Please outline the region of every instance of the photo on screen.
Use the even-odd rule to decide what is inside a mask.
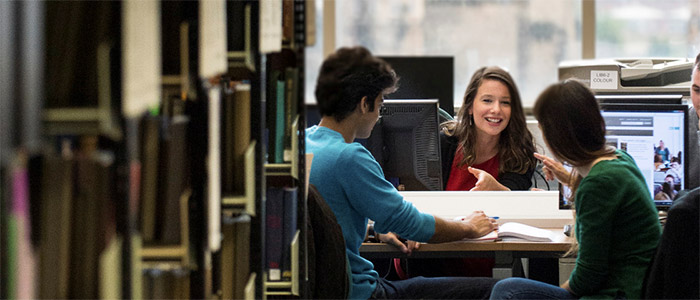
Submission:
[[[687,145],[687,130],[686,126],[687,106],[683,105],[651,104],[601,104],[601,113],[606,123],[606,141],[608,145],[624,150],[633,157],[646,181],[650,193],[657,207],[669,206],[677,195],[678,191],[685,189],[685,179],[687,175],[686,161]]]

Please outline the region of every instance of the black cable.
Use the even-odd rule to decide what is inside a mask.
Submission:
[[[547,189],[545,190],[550,190],[550,187],[548,182],[545,177],[539,170],[535,170],[535,171],[543,180],[546,185]],[[536,185],[535,187],[537,187]]]

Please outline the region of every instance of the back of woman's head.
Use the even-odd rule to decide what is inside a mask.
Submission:
[[[538,97],[533,108],[533,112],[539,123],[545,140],[548,146],[557,158],[574,166],[583,166],[603,155],[608,154],[612,151],[605,146],[605,123],[594,95],[586,86],[576,80],[566,80],[554,84],[545,89]]]

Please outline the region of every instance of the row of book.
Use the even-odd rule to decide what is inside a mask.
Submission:
[[[181,199],[184,191],[187,190],[189,179],[187,147],[188,143],[187,133],[189,118],[181,115],[172,117],[157,115],[144,116],[141,122],[140,155],[141,167],[139,204],[140,208],[140,230],[144,244],[172,245],[181,243],[181,230],[188,230],[181,227]]]
[[[190,299],[190,270],[177,265],[162,264],[151,268],[144,268],[142,272],[143,279],[142,283],[144,299]]]
[[[60,155],[50,154],[36,155],[8,170],[11,183],[9,225],[5,232],[3,254],[5,282],[3,296],[11,298],[97,298],[110,296],[119,297],[121,290],[121,281],[107,279],[118,277],[121,265],[121,239],[117,234],[116,227],[115,178],[114,159],[111,153],[98,150],[94,150]]]
[[[222,165],[221,169],[222,191],[222,195],[240,195],[244,194],[245,190],[244,184],[245,180],[245,166],[244,155],[251,142],[251,88],[249,83],[245,82],[233,82],[225,89],[222,108],[222,142],[221,146],[222,150],[221,159]]]
[[[266,269],[269,281],[286,281],[291,280],[292,275],[291,270],[291,246],[292,240],[297,230],[298,200],[298,187],[268,187],[265,207],[266,211],[266,222],[265,239]]]
[[[267,98],[265,111],[267,127],[266,127],[268,156],[267,163],[279,163],[290,162],[292,158],[292,135],[297,133],[292,132],[292,124],[298,113],[298,98],[299,72],[297,68],[289,67],[282,69],[272,69],[269,74]],[[284,53],[279,56],[285,56]]]
[[[245,295],[244,290],[249,279],[250,269],[250,249],[251,227],[251,218],[247,215],[239,215],[237,216],[226,214],[222,218],[222,231],[223,239],[220,254],[220,287],[222,299],[243,299]]]

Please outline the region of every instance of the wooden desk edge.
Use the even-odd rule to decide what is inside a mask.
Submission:
[[[516,257],[528,257],[532,256],[555,257],[564,253],[570,249],[571,245],[569,242],[532,242],[510,241],[486,241],[484,242],[455,242],[436,244],[421,244],[420,248],[411,254],[412,257],[460,257],[464,256],[485,257],[491,257],[497,252],[511,252]],[[409,257],[405,254],[400,252],[397,248],[392,245],[384,243],[363,243],[360,249],[360,255],[367,257]]]

